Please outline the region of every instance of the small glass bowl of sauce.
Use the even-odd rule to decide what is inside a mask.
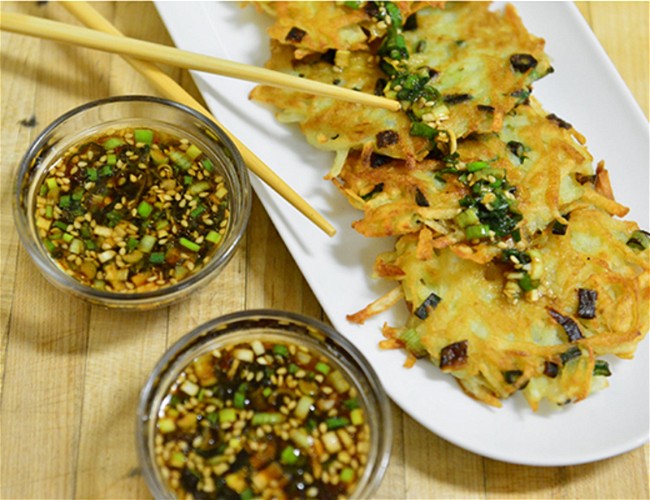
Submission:
[[[138,450],[143,474],[152,493],[157,498],[368,498],[378,486],[388,464],[392,439],[389,403],[376,374],[359,351],[339,333],[322,323],[299,315],[276,311],[258,310],[231,314],[211,321],[197,328],[177,342],[158,363],[143,389],[138,409]]]
[[[239,153],[223,131],[203,115],[180,104],[152,97],[125,96],[96,101],[70,111],[58,119],[42,132],[23,159],[17,173],[14,212],[17,227],[24,246],[49,281],[63,289],[96,304],[122,308],[149,308],[167,305],[186,296],[216,276],[229,260],[245,229],[250,211],[251,195],[248,176]]]

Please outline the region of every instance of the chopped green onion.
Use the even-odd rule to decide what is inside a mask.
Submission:
[[[164,252],[152,252],[149,258],[149,261],[154,264],[161,264],[165,262],[165,256]]]
[[[518,281],[520,287],[523,291],[528,292],[538,288],[540,284],[539,280],[533,280],[528,273],[525,273],[523,277]]]
[[[85,250],[85,246],[82,240],[78,239],[79,238],[75,238],[71,241],[69,249],[71,253],[76,254],[80,254]]]
[[[127,250],[130,251],[131,251],[138,247],[139,241],[135,238],[133,237],[129,237],[127,241]]]
[[[183,170],[187,170],[192,167],[192,163],[190,159],[183,153],[178,151],[172,150],[174,151],[170,151],[169,156],[173,162],[175,164]]]
[[[191,185],[188,189],[188,193],[193,194],[198,194],[207,190],[210,189],[210,183],[206,181],[200,181]]]
[[[89,181],[96,181],[98,178],[98,173],[96,168],[90,168],[86,169],[86,175]]]
[[[59,188],[58,184],[54,178],[48,178],[46,181],[48,191],[51,191],[58,192]]]
[[[134,129],[134,138],[136,143],[152,144],[154,134],[152,130],[148,129]]]
[[[237,420],[237,414],[234,408],[225,408],[218,411],[219,421],[221,424],[226,423],[233,422]]]
[[[298,461],[298,457],[300,453],[298,450],[291,446],[286,446],[282,451],[280,456],[280,460],[282,464],[289,465],[293,465]]]
[[[429,126],[424,123],[420,122],[413,122],[410,131],[410,135],[424,137],[428,139],[433,139],[437,134],[437,130],[434,128]]]
[[[201,215],[206,209],[206,207],[202,205],[198,205],[197,207],[193,209],[190,213],[191,218],[195,218]]]
[[[54,226],[62,230],[63,231],[67,231],[67,229],[68,225],[65,223],[61,221],[57,221],[53,223]]]
[[[193,144],[191,144],[184,153],[192,160],[196,159],[196,158],[202,154],[202,152],[198,147]]]
[[[254,498],[254,494],[250,487],[241,492],[239,496],[240,500],[251,500]]]
[[[399,338],[404,344],[407,350],[415,356],[420,357],[426,356],[427,352],[424,346],[421,342],[419,333],[414,329],[406,329],[399,334]]]
[[[350,422],[347,418],[343,417],[334,417],[326,420],[325,422],[329,430],[332,430],[347,426]]]
[[[209,172],[213,172],[214,168],[214,166],[212,162],[208,159],[206,158],[201,161],[201,165]]]
[[[147,234],[142,237],[140,241],[138,246],[139,250],[143,251],[143,252],[147,253],[151,252],[151,251],[157,240],[154,236],[150,235]]]
[[[363,410],[360,408],[354,408],[350,413],[351,424],[356,425],[356,426],[361,425],[364,423],[364,417]]]
[[[475,225],[480,223],[477,212],[473,208],[469,208],[457,215],[455,219],[458,224],[461,228],[464,228],[471,225]]]
[[[104,149],[108,151],[112,150],[121,145],[125,144],[125,141],[120,138],[114,137],[112,137],[105,141],[103,145]]]
[[[354,478],[354,471],[351,467],[346,467],[341,470],[339,477],[340,481],[347,483],[351,482]]]
[[[281,344],[277,344],[273,346],[273,350],[274,354],[275,354],[285,357],[289,355],[289,351],[287,347]]]
[[[344,406],[350,410],[353,410],[360,407],[359,402],[356,398],[351,398],[353,399],[349,399],[344,402]]]
[[[281,423],[285,421],[285,416],[280,413],[269,413],[263,412],[261,413],[257,413],[253,416],[251,420],[251,424],[256,426],[269,424],[270,425]]]
[[[233,406],[238,409],[244,409],[246,402],[246,397],[244,393],[242,392],[236,392],[233,397]]]
[[[206,419],[214,426],[217,424],[218,420],[218,414],[215,412],[211,412],[206,415]]]
[[[210,242],[214,244],[218,244],[221,239],[221,235],[217,232],[213,230],[212,230],[206,235],[205,240]]]
[[[43,242],[46,248],[50,253],[56,250],[56,246],[53,242],[48,239],[44,239]]]
[[[302,419],[306,418],[311,409],[311,407],[314,403],[313,399],[307,396],[301,396],[298,402],[294,411],[296,417]]]
[[[330,366],[323,362],[318,361],[315,366],[315,370],[325,375],[326,375],[330,372],[331,368]]]
[[[488,225],[482,224],[474,225],[465,228],[465,232],[466,238],[470,240],[477,239],[485,238],[489,236],[489,232],[490,230]]]
[[[153,210],[153,206],[145,200],[141,201],[137,208],[137,212],[141,217],[146,218],[150,215]]]
[[[471,162],[466,165],[468,171],[471,172],[477,172],[484,169],[489,167],[488,163],[484,161],[474,161],[476,162]]]
[[[192,241],[187,239],[188,238],[181,237],[179,241],[181,245],[189,250],[194,252],[198,252],[201,248],[200,245]]]
[[[98,172],[100,176],[110,176],[114,173],[113,172],[111,165],[105,165],[100,168],[99,172]]]
[[[64,233],[63,236],[63,240],[67,243],[71,243],[74,238],[74,236],[69,233]]]
[[[116,165],[117,161],[117,156],[114,154],[108,154],[107,157],[106,163],[110,166]]]
[[[54,210],[52,205],[47,205],[45,211],[45,217],[48,219],[52,219],[54,214]]]
[[[167,163],[168,159],[166,155],[159,149],[152,148],[149,153],[151,158],[156,165],[159,165]]]
[[[158,420],[157,426],[159,431],[164,434],[170,433],[175,431],[176,427],[175,422],[173,418],[162,418]]]

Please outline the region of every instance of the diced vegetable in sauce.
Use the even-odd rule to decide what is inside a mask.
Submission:
[[[337,365],[321,355],[297,344],[255,341],[227,346],[198,357],[180,374],[167,395],[159,412],[155,442],[156,461],[171,491],[180,498],[344,498],[350,496],[362,475],[368,458],[370,433],[359,394]]]
[[[84,139],[68,149],[51,169],[41,185],[36,202],[36,222],[42,242],[59,267],[83,284],[106,291],[131,293],[152,291],[176,283],[201,269],[211,258],[228,228],[230,214],[228,190],[222,177],[215,172],[212,160],[196,145],[187,140],[158,130],[125,127],[106,131]]]

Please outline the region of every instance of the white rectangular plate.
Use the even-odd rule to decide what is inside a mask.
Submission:
[[[311,149],[296,126],[284,126],[274,121],[273,112],[247,99],[254,84],[214,75],[192,73],[211,111],[224,125],[328,219],[338,231],[333,239],[325,235],[258,179],[252,179],[254,188],[284,241],[333,325],[362,351],[377,371],[389,395],[400,407],[432,432],[462,447],[488,457],[514,463],[551,466],[571,465],[610,457],[642,445],[648,438],[649,407],[648,338],[640,345],[634,361],[611,360],[612,372],[610,387],[577,404],[557,410],[545,409],[533,413],[520,395],[506,401],[502,409],[494,409],[466,397],[451,377],[443,375],[432,365],[422,361],[410,370],[403,368],[404,354],[398,351],[383,351],[378,348],[383,322],[398,326],[406,317],[405,308],[397,307],[359,327],[346,321],[346,314],[358,311],[394,285],[369,278],[376,254],[392,248],[392,239],[366,239],[349,227],[361,214],[350,207],[334,186],[321,179],[332,163],[332,155]],[[569,122],[586,137],[595,160],[606,159],[618,200],[632,208],[629,217],[648,229],[648,182],[649,164],[648,123],[607,56],[573,4],[558,2],[523,2],[516,5],[529,31],[544,38],[556,72],[536,84],[535,93],[546,109]],[[157,2],[157,8],[178,48],[260,66],[264,64],[269,54],[266,30],[271,21],[251,6],[242,9],[239,2]]]

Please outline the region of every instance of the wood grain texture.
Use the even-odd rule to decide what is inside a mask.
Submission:
[[[285,309],[324,319],[323,312],[259,202],[255,199],[249,228],[240,248],[220,278],[186,301],[162,310],[137,314],[106,311],[67,297],[44,281],[19,244],[11,215],[12,174],[19,159],[40,130],[63,112],[88,101],[109,95],[150,93],[154,90],[118,57],[3,32],[1,42],[0,249],[0,498],[150,498],[138,467],[134,445],[135,411],[139,391],[151,369],[167,347],[199,323],[228,312],[261,307]],[[459,448],[429,432],[393,405],[394,440],[391,464],[376,497],[384,499],[425,499],[432,498],[493,499],[547,498],[570,499],[649,499],[648,484],[648,445],[614,458],[580,466],[539,468],[512,465],[487,459]],[[648,2],[580,2],[578,6],[648,117]],[[145,2],[101,2],[93,5],[127,35],[161,43],[171,42],[153,6]],[[2,2],[1,9],[75,23],[74,19],[57,3]],[[187,71],[164,69],[196,98],[202,101]]]

